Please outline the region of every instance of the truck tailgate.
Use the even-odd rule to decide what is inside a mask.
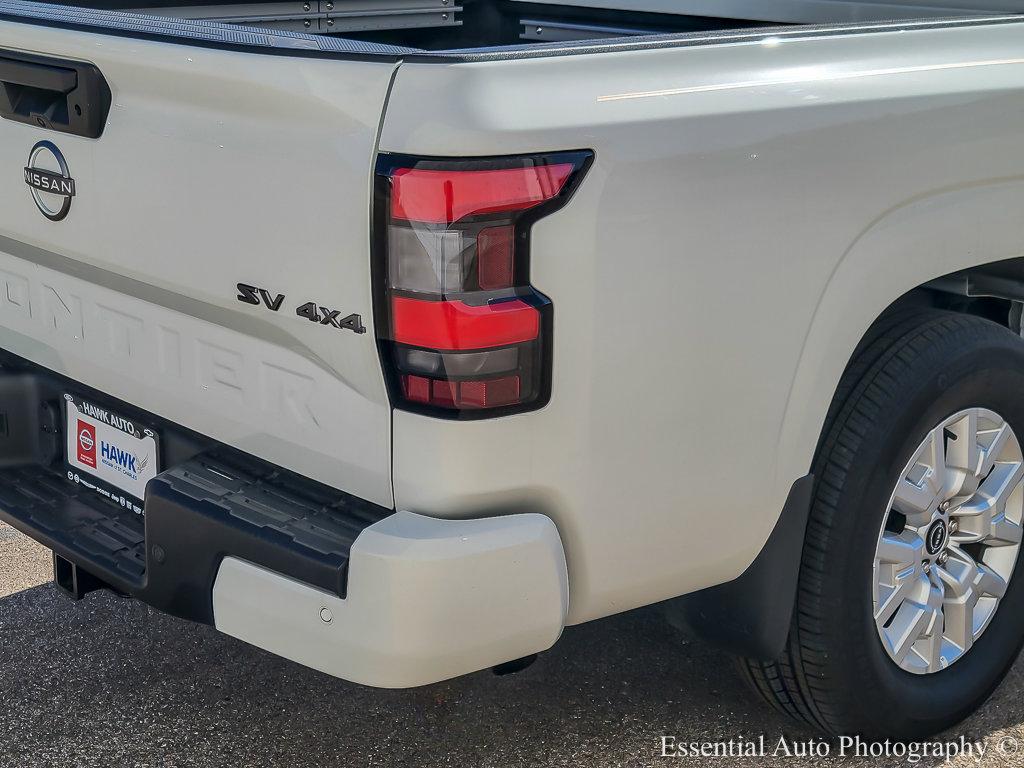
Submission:
[[[371,501],[390,506],[390,409],[374,341],[369,240],[371,172],[379,127],[395,62],[265,54],[137,39],[0,21],[0,58],[26,59],[25,54],[94,65],[109,85],[112,103],[101,136],[92,138],[10,119],[0,120],[0,347],[76,381],[230,445]]]

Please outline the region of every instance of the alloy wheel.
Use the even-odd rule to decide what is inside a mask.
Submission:
[[[889,500],[888,511],[878,538],[873,571],[873,612],[879,636],[890,658],[908,673],[925,674],[941,671],[965,655],[991,622],[1008,587],[1020,549],[1024,511],[1024,460],[1019,440],[1010,425],[995,412],[979,407],[958,412],[931,429],[903,470]]]

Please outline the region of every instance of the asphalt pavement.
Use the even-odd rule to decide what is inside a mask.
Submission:
[[[349,684],[285,661],[204,627],[163,616],[135,602],[99,592],[76,604],[58,596],[50,582],[50,553],[0,523],[0,766],[100,766],[404,766],[493,766],[499,768],[566,766],[895,766],[916,764],[896,747],[873,758],[851,754],[858,746],[813,741],[818,734],[799,728],[750,696],[727,656],[686,636],[657,607],[566,630],[558,644],[525,671],[501,678],[488,671],[412,691],[381,691]],[[983,742],[986,753],[960,754],[948,765],[1024,766],[1024,663],[1020,663],[979,714],[938,741]],[[662,757],[692,743],[708,751],[704,757]],[[916,765],[945,765],[945,755],[923,757]],[[735,752],[752,749],[764,755],[737,757]]]

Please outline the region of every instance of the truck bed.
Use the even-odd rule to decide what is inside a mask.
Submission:
[[[470,49],[601,40],[656,35],[727,30],[750,27],[869,22],[1013,13],[1024,10],[1022,0],[683,0],[437,0],[286,0],[266,3],[224,0],[184,3],[179,0],[83,0],[72,5],[170,18],[222,23],[329,36],[423,50]]]

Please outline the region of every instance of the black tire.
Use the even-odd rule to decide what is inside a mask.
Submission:
[[[862,348],[841,381],[814,464],[815,486],[801,564],[797,599],[786,651],[774,662],[741,660],[742,671],[755,690],[782,712],[832,734],[858,734],[878,738],[917,739],[950,727],[975,711],[995,689],[1017,656],[1024,641],[1024,555],[1018,557],[1007,592],[987,629],[965,655],[945,670],[927,675],[910,674],[893,662],[883,648],[872,617],[871,577],[875,548],[890,494],[899,474],[929,430],[945,418],[967,407],[986,407],[999,413],[1020,437],[1024,434],[1024,341],[1000,325],[978,317],[928,310],[900,318],[876,333],[874,341]]]

